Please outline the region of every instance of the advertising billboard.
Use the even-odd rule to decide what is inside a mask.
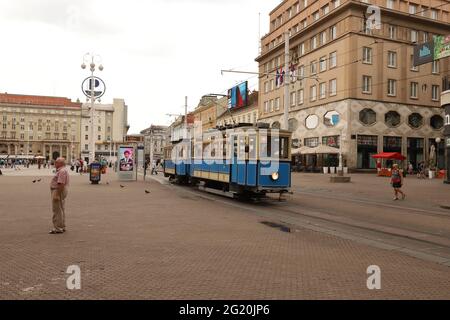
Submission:
[[[229,104],[229,108],[237,108],[244,107],[248,105],[248,82],[244,82],[229,90],[228,94]]]
[[[128,146],[119,146],[117,151],[118,155],[118,159],[116,168],[119,181],[133,181],[137,180],[137,168],[135,160],[136,158],[136,148],[132,146]]]
[[[132,147],[120,147],[119,150],[119,171],[122,172],[133,172],[134,170],[134,148]]]
[[[423,43],[414,47],[414,64],[415,66],[419,66],[424,64],[429,63],[434,61],[434,41],[428,41],[430,42]]]
[[[450,56],[450,35],[446,36],[435,36],[434,39],[434,59],[437,60]]]
[[[446,36],[434,36],[432,40],[425,43],[414,45],[414,65],[418,66],[448,57],[450,57],[450,35]]]

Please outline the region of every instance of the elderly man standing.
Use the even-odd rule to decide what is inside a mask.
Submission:
[[[54,229],[49,234],[61,234],[66,231],[65,220],[65,200],[67,196],[68,192],[69,178],[69,174],[66,168],[65,158],[58,158],[55,163],[56,171],[55,175],[51,181],[50,185],[52,202],[53,220]]]

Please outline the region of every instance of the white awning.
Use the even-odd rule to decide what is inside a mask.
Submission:
[[[336,148],[327,146],[325,145],[320,145],[317,147],[313,148],[309,148],[309,149],[302,152],[300,153],[306,155],[325,154],[339,154],[340,152],[340,150]]]

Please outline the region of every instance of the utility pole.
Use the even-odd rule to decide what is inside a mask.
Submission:
[[[290,53],[290,42],[289,33],[287,30],[285,33],[285,64],[284,87],[284,105],[283,124],[282,129],[287,130],[289,129],[289,123],[288,125],[289,117],[289,101],[290,97],[289,92],[290,77],[289,73]]]
[[[188,118],[187,120],[188,114],[188,98],[186,95],[185,100],[185,124],[184,122],[185,130],[185,135],[184,139],[187,139],[188,137]]]

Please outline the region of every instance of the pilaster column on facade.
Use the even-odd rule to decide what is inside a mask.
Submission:
[[[379,135],[378,138],[378,153],[380,153],[384,152],[384,135]]]
[[[10,144],[7,144],[7,150],[9,156],[11,153],[11,151]]]
[[[408,136],[402,136],[402,150],[401,154],[407,157],[408,159]]]
[[[49,146],[49,158],[52,159],[53,155],[53,146],[51,143]]]

